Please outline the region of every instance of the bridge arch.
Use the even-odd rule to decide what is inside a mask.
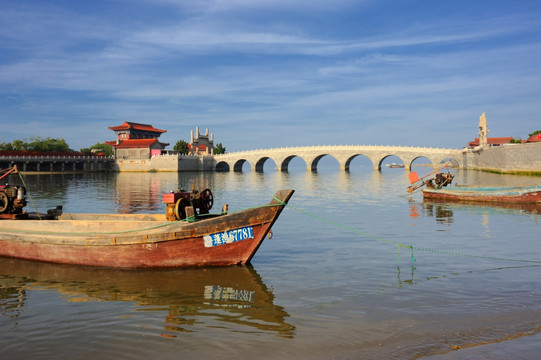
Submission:
[[[460,167],[460,162],[454,158],[448,157],[450,158],[446,158],[440,161],[438,165],[441,165],[446,163],[450,163],[452,167]]]
[[[256,162],[255,167],[255,171],[258,172],[263,172],[264,170],[264,166],[268,161],[269,160],[275,163],[276,165],[276,162],[271,157],[265,156],[266,157],[262,157]]]
[[[295,159],[299,159],[303,161],[305,164],[305,168],[307,168],[306,161],[304,158],[298,155],[294,154],[281,158],[278,158],[274,161],[277,165],[277,169],[280,171],[287,172],[291,169],[289,169],[291,161]]]
[[[369,156],[362,154],[355,154],[355,155],[348,157],[344,162],[340,164],[341,168],[342,169],[346,171],[350,171],[351,164],[353,160],[360,157],[367,158],[370,162],[373,168],[374,164],[373,161]]]
[[[286,172],[290,171],[291,162],[295,160],[293,159],[298,159],[304,163],[304,168],[310,171],[310,169],[309,164],[310,164],[309,160],[307,160],[306,156],[304,157],[294,152],[292,152],[285,155],[285,156],[281,154],[279,156],[275,156],[273,159],[275,162],[277,166],[277,170],[280,171]]]
[[[414,164],[413,163],[417,160],[421,159],[425,159],[429,161],[432,167],[436,167],[437,166],[431,158],[425,155],[420,155],[415,157],[410,160],[408,160],[409,162],[409,164],[405,164],[405,165],[407,169],[411,169]]]
[[[307,169],[308,171],[317,172],[318,163],[322,160],[321,159],[327,156],[335,160],[339,165],[340,167],[340,161],[337,157],[332,154],[328,153],[323,153],[304,161],[307,163]]]
[[[220,161],[216,164],[215,169],[215,171],[220,172],[229,172],[230,170],[230,164],[225,161]]]
[[[404,165],[405,168],[406,166],[408,170],[409,168],[409,164],[412,162],[404,161],[404,160],[402,156],[395,154],[386,154],[377,161],[377,167],[374,167],[374,169],[381,170],[382,164],[384,160],[392,156],[394,156],[398,158]]]
[[[242,172],[243,170],[243,165],[246,163],[248,163],[253,170],[254,168],[254,167],[248,160],[244,159],[239,159],[234,163],[233,167],[233,171],[236,172]]]

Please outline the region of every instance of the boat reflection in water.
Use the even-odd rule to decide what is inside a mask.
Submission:
[[[447,207],[445,203],[438,203],[423,201],[423,206],[425,210],[428,217],[435,217],[438,223],[449,223],[449,224],[453,222],[453,211],[451,207]]]
[[[454,214],[459,212],[470,211],[477,213],[484,214],[535,215],[541,215],[541,204],[519,203],[478,203],[458,201],[451,201],[431,199],[420,202],[410,199],[409,203],[410,209],[410,218],[417,218],[422,214],[427,217],[434,217],[438,223],[452,223]]]
[[[541,204],[531,203],[515,203],[511,202],[507,203],[501,202],[502,203],[479,202],[453,201],[430,199],[432,200],[423,200],[423,205],[426,209],[431,208],[440,208],[440,211],[450,211],[452,217],[452,210],[477,209],[481,211],[487,211],[491,213],[506,214],[541,214]]]
[[[231,327],[246,326],[252,331],[273,332],[281,337],[292,338],[296,328],[284,321],[290,315],[281,307],[273,304],[274,295],[268,289],[254,269],[248,266],[159,270],[126,270],[53,264],[9,258],[0,258],[0,313],[13,319],[23,314],[29,291],[56,291],[66,296],[69,302],[118,301],[134,302],[139,310],[167,312],[161,337],[176,337],[179,332],[193,332],[197,331],[193,325],[197,323],[199,329],[212,314],[214,325],[216,320],[222,323],[225,328]]]

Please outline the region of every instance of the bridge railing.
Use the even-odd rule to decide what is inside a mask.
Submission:
[[[455,149],[434,147],[417,147],[397,145],[388,146],[390,145],[318,145],[314,146],[303,146],[289,147],[269,148],[253,150],[246,150],[217,155],[217,157],[231,155],[252,154],[261,152],[278,151],[313,150],[320,150],[327,149],[338,150],[342,149],[347,150],[357,149],[376,150],[402,151],[406,150],[415,151],[455,151],[460,151],[459,149]]]

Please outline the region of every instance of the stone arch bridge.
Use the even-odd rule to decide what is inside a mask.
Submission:
[[[409,170],[416,159],[423,157],[429,159],[435,168],[443,162],[451,162],[455,167],[463,168],[463,150],[421,147],[357,145],[312,146],[263,149],[222,154],[214,156],[216,171],[241,171],[245,162],[250,164],[252,171],[262,172],[266,161],[270,159],[274,161],[278,171],[287,171],[290,161],[296,157],[303,159],[307,166],[307,171],[317,171],[318,162],[325,156],[330,156],[336,159],[340,165],[340,169],[348,172],[352,160],[359,156],[364,156],[370,159],[374,170],[380,170],[384,159],[390,156],[396,156],[402,160],[405,168]]]

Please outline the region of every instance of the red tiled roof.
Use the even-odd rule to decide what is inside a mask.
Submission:
[[[487,143],[491,145],[496,145],[509,144],[512,138],[513,137],[495,137],[491,138],[487,138]],[[468,145],[471,146],[479,146],[479,138],[475,138],[474,142],[469,142]]]
[[[541,142],[541,134],[537,134],[533,135],[524,142],[530,143],[528,142]]]
[[[163,130],[154,128],[152,125],[144,124],[129,122],[124,122],[123,124],[118,126],[108,127],[110,129],[114,131],[128,130],[131,129],[145,131],[164,133],[168,130]]]
[[[195,146],[195,148],[200,150],[201,151],[205,151],[207,150],[207,146],[202,144],[201,144],[197,146]],[[192,150],[192,145],[190,144],[188,144],[188,149]]]

